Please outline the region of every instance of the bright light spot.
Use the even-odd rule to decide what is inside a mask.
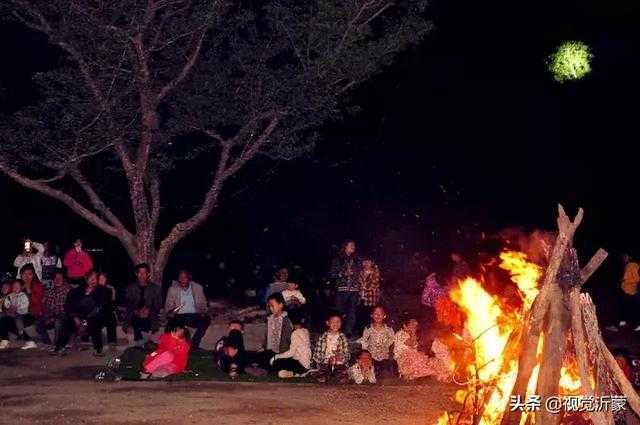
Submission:
[[[572,80],[577,80],[582,78],[591,71],[590,61],[593,56],[589,48],[585,43],[578,41],[567,41],[559,46],[554,53],[550,56],[549,69],[552,73],[556,81],[561,82]]]

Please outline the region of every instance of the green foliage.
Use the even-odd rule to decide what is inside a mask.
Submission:
[[[317,139],[316,129],[326,121],[340,118],[340,102],[346,99],[352,89],[391,63],[398,52],[420,41],[431,27],[425,19],[426,1],[408,0],[393,3],[379,0],[355,1],[329,0],[270,0],[258,1],[166,0],[149,21],[147,1],[123,0],[80,2],[69,0],[49,0],[27,9],[23,6],[29,2],[11,1],[0,7],[32,27],[49,34],[51,44],[60,51],[59,67],[33,77],[41,92],[40,101],[0,121],[0,160],[30,169],[37,178],[98,158],[101,166],[116,165],[109,151],[114,142],[121,141],[131,150],[136,150],[141,131],[139,70],[131,40],[141,33],[153,91],[157,90],[179,74],[201,31],[206,28],[207,34],[199,58],[190,73],[159,105],[161,122],[152,147],[154,171],[173,169],[176,160],[191,159],[216,147],[216,142],[192,143],[189,137],[181,137],[179,149],[175,147],[176,136],[184,136],[203,129],[214,131],[226,138],[235,138],[240,145],[250,143],[260,130],[262,114],[280,110],[284,117],[263,152],[276,157],[291,158],[308,149]],[[105,104],[98,103],[78,64],[78,57],[84,61],[86,69],[105,98]],[[45,18],[51,28],[41,28],[40,16]]]
[[[590,61],[593,56],[589,48],[585,43],[578,41],[567,41],[560,45],[550,57],[549,64],[549,69],[552,73],[555,80],[562,83],[566,81],[577,80],[582,78],[588,74],[591,70]]]

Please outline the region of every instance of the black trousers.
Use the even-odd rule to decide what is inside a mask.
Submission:
[[[396,371],[397,369],[396,365],[395,360],[391,359],[386,359],[388,360],[373,361],[374,365],[375,374],[377,378],[392,378],[398,375]]]
[[[116,317],[115,312],[111,311],[112,312],[105,313],[103,320],[104,327],[106,328],[107,334],[107,342],[110,344],[115,344],[117,341],[117,321]]]
[[[296,374],[302,374],[307,372],[307,369],[298,361],[292,358],[286,358],[284,359],[279,359],[275,360],[272,366],[272,370],[277,371],[283,370],[287,370],[292,372]]]
[[[179,321],[188,327],[195,328],[196,330],[191,340],[191,347],[195,349],[199,348],[200,344],[202,338],[206,332],[211,322],[210,317],[206,315],[194,313],[188,313],[186,314],[178,314],[174,316],[175,320]]]
[[[146,318],[134,317],[131,323],[131,327],[133,328],[134,336],[134,341],[139,341],[143,339],[143,332],[151,332],[152,328],[150,319]]]
[[[0,340],[8,340],[9,333],[12,333],[26,341],[31,341],[31,337],[23,329],[32,325],[35,321],[34,317],[30,314],[25,314],[14,317],[8,316],[4,316],[0,318]]]
[[[87,318],[88,331],[93,347],[97,351],[102,351],[103,346],[102,329],[104,326],[104,321],[102,317],[93,317],[88,319]],[[58,350],[64,348],[73,334],[77,332],[76,324],[73,317],[67,316],[64,321],[60,334],[56,343],[56,349]]]
[[[269,364],[271,359],[278,353],[269,350],[264,350],[266,351],[254,352],[249,351],[245,352],[245,358],[248,365],[257,364],[259,368],[261,368],[270,371],[272,370],[272,366]]]
[[[627,294],[623,292],[620,292],[618,306],[618,321],[626,321],[628,327],[634,327],[638,325],[637,312],[639,304],[637,296]]]

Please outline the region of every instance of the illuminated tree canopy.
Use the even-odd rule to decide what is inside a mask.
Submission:
[[[585,43],[578,41],[567,41],[559,46],[550,58],[549,69],[552,73],[556,81],[562,82],[581,79],[591,71],[590,60],[593,56],[589,47]]]

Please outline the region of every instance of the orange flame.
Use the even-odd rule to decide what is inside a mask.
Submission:
[[[511,360],[505,364],[507,357],[505,351],[509,337],[516,330],[522,328],[525,316],[539,292],[539,285],[543,270],[537,265],[528,261],[526,254],[512,251],[506,251],[500,254],[500,268],[508,271],[512,281],[516,284],[522,303],[522,308],[515,314],[507,314],[508,308],[501,299],[488,293],[479,281],[470,277],[460,281],[452,290],[448,296],[466,313],[465,330],[469,347],[473,351],[474,361],[465,366],[470,378],[467,391],[473,393],[476,375],[482,385],[478,397],[483,401],[483,405],[479,425],[494,425],[499,424],[506,409],[517,376],[517,360]],[[564,364],[561,373],[560,387],[563,395],[580,390],[580,380],[575,361]],[[535,394],[543,342],[542,337],[538,346],[538,363],[534,368],[527,388],[527,395]],[[448,425],[451,415],[445,411],[438,419],[437,425]],[[455,400],[461,403],[465,394],[456,393]]]

